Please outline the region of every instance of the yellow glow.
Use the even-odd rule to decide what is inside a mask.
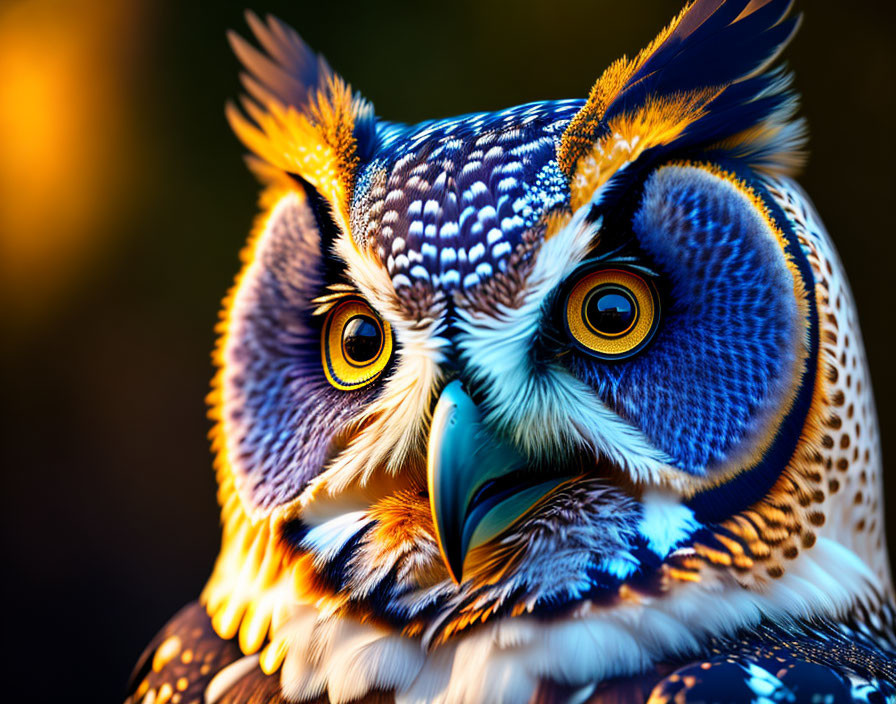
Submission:
[[[133,22],[139,3],[110,3],[94,0],[82,2],[35,0],[25,3],[14,3],[0,11],[0,164],[0,279],[4,296],[20,313],[38,311],[86,267],[101,235],[111,230],[110,217],[119,212],[128,185],[129,161],[119,156],[129,144],[129,119],[122,72],[126,70],[135,32],[127,26]]]

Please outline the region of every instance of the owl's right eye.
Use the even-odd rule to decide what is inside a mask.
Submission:
[[[579,349],[589,355],[605,361],[628,359],[646,347],[657,330],[660,314],[659,297],[652,282],[634,271],[619,267],[594,267],[586,265],[568,286],[563,312],[564,323],[571,340]]]
[[[321,344],[322,362],[326,377],[334,388],[346,391],[359,389],[374,381],[382,372],[391,357],[393,344],[390,325],[384,321],[363,301],[352,298],[341,303],[330,311],[323,326]]]

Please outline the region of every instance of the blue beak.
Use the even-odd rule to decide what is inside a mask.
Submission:
[[[568,476],[546,478],[527,471],[527,461],[515,448],[495,438],[483,427],[481,413],[471,398],[466,394],[460,381],[452,381],[442,391],[434,412],[428,442],[427,475],[430,502],[439,550],[452,577],[457,584],[480,571],[480,567],[490,564],[498,539],[560,487],[572,479]]]

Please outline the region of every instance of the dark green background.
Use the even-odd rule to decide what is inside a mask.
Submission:
[[[227,27],[243,30],[242,3],[208,3],[201,7],[172,1],[157,5],[140,30],[140,71],[133,78],[148,160],[140,166],[142,186],[126,229],[88,278],[49,319],[7,335],[2,345],[5,416],[0,462],[4,468],[3,525],[5,639],[24,657],[15,682],[54,700],[64,692],[99,701],[120,699],[126,677],[143,646],[175,610],[198,595],[217,552],[219,534],[204,399],[211,373],[209,357],[219,302],[238,268],[237,254],[255,214],[257,187],[240,162],[241,151],[223,119],[223,103],[238,93],[237,66],[223,37]],[[653,0],[519,2],[365,3],[354,7],[338,3],[269,2],[265,7],[290,23],[389,119],[408,122],[550,98],[584,97],[604,66],[623,53],[636,53],[679,9],[678,3]],[[806,23],[786,57],[795,70],[812,131],[812,157],[803,179],[845,260],[860,311],[879,405],[885,456],[894,450],[892,398],[896,389],[892,359],[894,236],[894,22],[887,2],[803,3]],[[889,505],[896,505],[896,479],[889,486]]]

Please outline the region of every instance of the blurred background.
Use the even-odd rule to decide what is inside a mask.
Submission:
[[[154,0],[0,0],[0,289],[3,421],[0,461],[3,470],[4,640],[23,656],[7,687],[24,687],[28,697],[120,701],[129,672],[144,645],[178,608],[197,596],[211,568],[220,538],[204,398],[212,372],[209,356],[218,306],[238,267],[237,254],[255,216],[257,187],[241,163],[242,150],[224,122],[223,104],[238,93],[237,65],[225,41],[226,28],[244,29],[243,0],[204,5]],[[359,3],[266,1],[253,9],[272,12],[289,22],[389,119],[409,122],[549,98],[582,97],[609,61],[642,48],[681,7],[675,0],[545,0]],[[896,258],[892,220],[896,166],[893,116],[896,112],[896,24],[889,2],[800,3],[808,16],[788,55],[812,130],[812,158],[803,178],[844,258],[861,314],[878,401],[886,458],[895,452],[893,309],[889,287]],[[896,476],[890,477],[888,504],[896,507]],[[896,520],[890,520],[890,542],[896,545]]]

